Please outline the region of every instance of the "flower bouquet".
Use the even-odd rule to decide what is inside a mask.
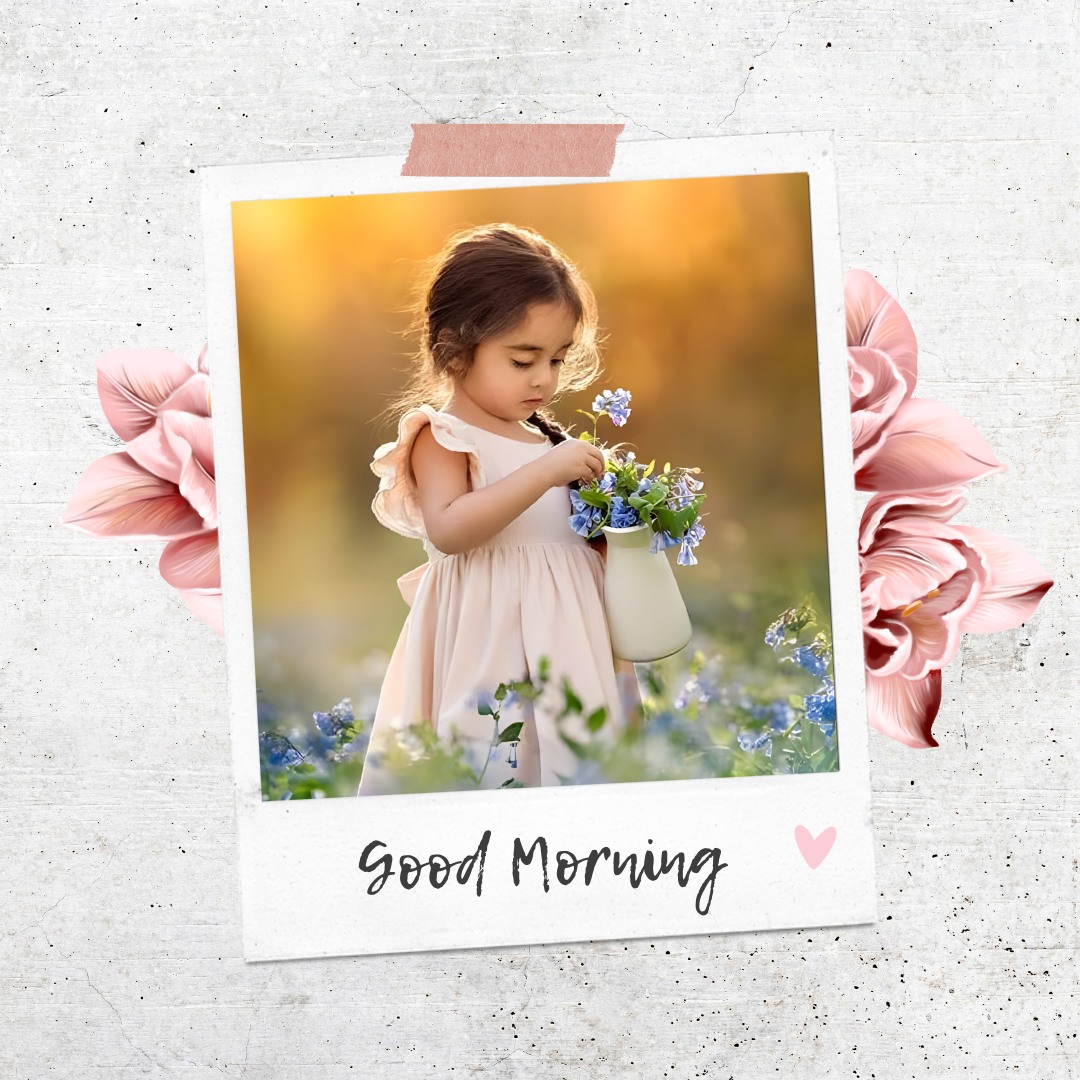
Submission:
[[[679,546],[678,565],[687,566],[698,563],[693,551],[705,535],[700,509],[705,498],[696,468],[673,468],[667,462],[660,473],[655,472],[655,460],[643,466],[633,452],[605,451],[606,467],[602,477],[571,492],[571,529],[590,540],[602,533],[609,543],[605,572],[605,603],[615,656],[637,662],[651,662],[681,650],[691,639],[691,623],[664,552],[668,547]],[[623,389],[606,390],[593,401],[593,412],[579,411],[593,422],[593,431],[578,436],[599,446],[596,427],[600,416],[607,415],[618,428],[624,425],[630,414],[631,393]]]

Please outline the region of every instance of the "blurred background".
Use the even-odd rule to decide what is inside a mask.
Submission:
[[[358,715],[373,712],[385,664],[407,613],[394,579],[426,558],[420,545],[381,528],[369,509],[378,484],[369,467],[375,448],[396,434],[379,416],[406,381],[416,342],[405,335],[421,266],[459,228],[499,221],[530,226],[573,259],[597,296],[605,373],[588,391],[558,399],[552,410],[565,425],[588,423],[577,414],[604,387],[632,391],[633,415],[621,430],[601,419],[600,439],[631,443],[641,459],[702,468],[707,535],[696,551],[700,565],[675,570],[696,630],[695,641],[744,664],[763,652],[776,665],[761,635],[780,611],[812,596],[827,623],[828,585],[808,184],[805,173],[763,176],[604,183],[235,203],[233,216],[256,663],[260,701],[278,716],[308,717],[349,695]]]

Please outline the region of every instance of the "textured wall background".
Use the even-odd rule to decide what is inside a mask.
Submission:
[[[5,420],[0,437],[3,788],[0,792],[0,1063],[4,1077],[343,1077],[352,1076],[645,1077],[1068,1077],[1080,1072],[1077,666],[1078,610],[1074,553],[1080,496],[1078,261],[1077,4],[1068,2],[746,3],[455,2],[446,5],[105,3],[6,3],[1,18],[0,292]],[[238,895],[222,645],[157,577],[158,546],[89,540],[55,524],[83,468],[118,444],[102,418],[93,382],[96,358],[113,346],[169,347],[194,361],[205,336],[197,165],[406,152],[410,121],[612,121],[625,121],[624,139],[835,129],[844,266],[871,270],[908,310],[921,343],[920,396],[945,399],[981,429],[1010,471],[977,484],[961,521],[1003,531],[1027,547],[1058,582],[1032,621],[1014,632],[969,639],[947,675],[936,750],[917,752],[872,736],[881,922],[867,927],[245,966],[239,955]]]

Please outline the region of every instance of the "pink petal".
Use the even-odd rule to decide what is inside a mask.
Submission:
[[[161,418],[170,438],[181,448],[185,444],[191,448],[191,453],[184,459],[179,485],[181,492],[201,514],[208,525],[216,526],[217,520],[212,421],[208,418],[197,417],[181,413],[168,413]]]
[[[922,491],[884,495],[874,495],[865,506],[861,517],[859,545],[860,552],[867,552],[874,545],[879,529],[897,519],[924,518],[946,523],[966,505],[967,488],[959,487],[931,492]]]
[[[881,350],[889,355],[904,378],[907,395],[913,393],[916,384],[917,368],[917,343],[910,321],[896,300],[865,270],[853,270],[846,273],[844,279],[844,296],[848,346],[866,346]]]
[[[204,343],[197,360],[197,367],[198,371],[204,374],[209,374],[208,343]]]
[[[924,601],[919,608],[903,618],[913,636],[914,644],[911,654],[903,668],[903,673],[910,679],[924,678],[931,669],[941,669],[954,658],[959,648],[963,622],[978,600],[981,589],[978,574],[973,569],[965,569],[943,584],[937,597]]]
[[[191,590],[180,590],[180,596],[193,614],[208,625],[220,636],[224,636],[223,625],[223,612],[222,595],[220,590],[207,591]]]
[[[191,447],[193,457],[210,478],[214,478],[214,458],[213,425],[210,417],[197,416],[187,413],[170,413],[162,414],[161,421],[172,439],[181,439]]]
[[[134,460],[148,471],[178,485],[180,492],[202,516],[207,527],[215,527],[217,522],[213,451],[212,422],[211,418],[169,411],[161,414],[154,425],[128,445],[127,451]]]
[[[170,411],[190,413],[202,417],[208,417],[210,413],[210,379],[205,373],[194,373],[192,377],[174,391],[159,407],[158,414]]]
[[[179,356],[167,350],[116,349],[103,355],[97,364],[97,387],[106,418],[118,435],[127,442],[149,428],[153,423],[160,405],[194,374],[192,368]]]
[[[909,398],[902,403],[888,427],[886,437],[876,453],[856,476],[856,487],[861,490],[894,493],[953,486],[1004,470],[989,445],[970,423],[948,406],[938,401]]]
[[[851,401],[853,446],[855,453],[855,468],[860,470],[885,438],[887,425],[906,395],[905,383],[896,365],[888,355],[880,350],[863,347],[849,348],[849,386]]]
[[[922,536],[911,533],[894,532],[890,529],[863,559],[863,580],[884,579],[878,599],[882,610],[902,608],[920,599],[969,565],[963,551],[940,535]],[[905,522],[901,520],[898,524],[901,528]]]
[[[220,590],[221,580],[218,541],[218,531],[214,529],[194,536],[171,542],[164,548],[159,563],[159,571],[168,584],[180,590]]]
[[[879,577],[868,581],[864,581],[862,585],[861,600],[862,615],[864,624],[869,623],[880,608],[880,593],[885,581]]]
[[[61,519],[63,523],[100,538],[118,536],[143,539],[176,539],[204,531],[203,519],[180,493],[178,487],[141,468],[126,452],[117,452],[94,461],[82,475]]]
[[[1039,564],[1019,545],[1010,539],[988,530],[969,526],[954,526],[984,557],[989,565],[989,579],[976,604],[965,619],[961,628],[963,632],[991,633],[1017,627],[1033,614],[1042,598],[1053,584]]]
[[[864,651],[867,673],[884,676],[902,672],[908,664],[915,645],[914,637],[911,627],[895,616],[878,617],[872,625],[864,627]]]
[[[866,678],[868,719],[871,726],[883,734],[914,748],[934,747],[938,745],[930,729],[940,707],[941,697],[941,670],[932,670],[923,679],[911,680],[899,675],[878,677],[868,673]]]

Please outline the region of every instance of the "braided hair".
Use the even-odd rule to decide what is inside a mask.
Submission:
[[[526,421],[536,427],[556,445],[569,437],[569,431],[549,415],[539,412],[534,412]]]

